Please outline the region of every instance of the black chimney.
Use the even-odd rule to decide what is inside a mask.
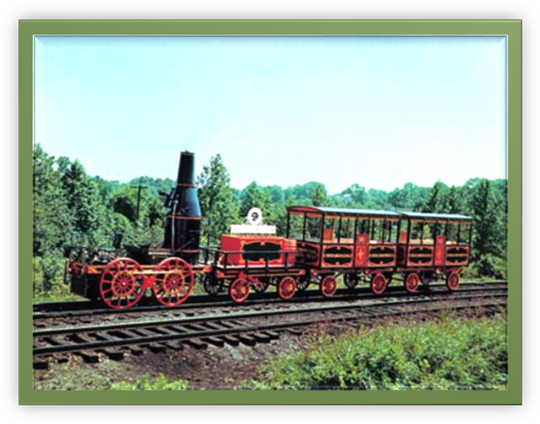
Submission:
[[[169,212],[166,218],[165,233],[164,243],[163,247],[171,250],[172,255],[180,257],[192,264],[197,262],[199,250],[199,246],[201,215],[195,182],[195,177],[194,154],[190,152],[185,151],[181,153],[177,181],[177,186],[172,191],[169,197],[167,204],[169,208]]]

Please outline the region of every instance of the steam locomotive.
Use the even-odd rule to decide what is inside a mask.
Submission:
[[[157,249],[147,246],[127,246],[127,256],[113,259],[105,263],[99,260],[69,260],[67,266],[72,292],[89,299],[99,300],[115,310],[133,307],[149,289],[157,301],[170,308],[187,301],[197,278],[209,295],[216,295],[226,289],[233,303],[243,303],[252,291],[263,292],[270,286],[276,286],[278,296],[286,300],[316,283],[323,297],[331,298],[336,292],[339,278],[351,289],[361,282],[367,282],[376,295],[383,294],[392,279],[402,281],[406,290],[411,293],[417,291],[420,283],[428,284],[435,279],[444,278],[449,291],[458,290],[461,274],[469,262],[472,227],[472,218],[463,215],[350,209],[309,206],[292,206],[287,208],[287,227],[285,236],[277,236],[274,226],[262,224],[262,212],[255,207],[248,214],[248,224],[231,226],[231,234],[222,234],[220,247],[200,247],[201,214],[195,182],[194,153],[185,151],[181,153],[176,186],[168,196],[165,203],[167,211],[163,246]]]

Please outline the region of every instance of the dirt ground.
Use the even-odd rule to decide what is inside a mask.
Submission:
[[[103,355],[98,363],[88,365],[78,355],[71,355],[67,363],[51,363],[48,370],[34,370],[34,389],[57,390],[109,389],[111,384],[126,381],[133,383],[146,374],[152,379],[162,372],[169,382],[181,379],[189,381],[188,389],[201,390],[228,390],[239,388],[243,382],[256,378],[260,373],[261,366],[270,360],[297,352],[309,344],[317,332],[313,331],[302,335],[285,334],[269,343],[260,343],[253,346],[239,345],[218,347],[210,345],[206,348],[200,349],[186,345],[180,350],[169,349],[159,353],[146,352],[138,356],[126,354],[124,360],[118,361],[112,360]]]

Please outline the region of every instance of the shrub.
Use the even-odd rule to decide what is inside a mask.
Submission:
[[[77,298],[70,293],[69,287],[64,281],[65,260],[60,253],[56,252],[46,254],[42,257],[33,257],[33,288],[35,301],[53,301],[63,299]]]
[[[304,352],[277,360],[264,367],[261,380],[246,383],[250,389],[289,389],[306,390],[329,389],[432,389],[447,390],[470,389],[505,389],[507,381],[506,321],[504,317],[473,319],[458,319],[450,315],[439,322],[394,324],[381,325],[372,329],[365,327],[334,339],[324,334]]]
[[[480,256],[477,261],[473,263],[473,271],[479,276],[491,277],[498,279],[503,279],[507,278],[506,261],[503,259],[493,255],[488,254]]]

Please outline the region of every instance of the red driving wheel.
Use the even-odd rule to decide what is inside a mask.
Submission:
[[[376,274],[372,277],[371,284],[371,289],[373,293],[378,295],[382,294],[386,290],[387,284],[387,280],[384,276],[383,274]]]
[[[141,298],[144,292],[144,278],[141,266],[134,260],[130,258],[119,258],[110,262],[105,268],[101,276],[99,287],[101,298],[105,304],[114,309],[126,309],[135,305]]]
[[[229,294],[231,299],[236,303],[241,303],[245,301],[249,296],[250,284],[248,280],[243,278],[239,278],[233,281],[229,287]]]
[[[191,266],[184,260],[180,258],[173,257],[164,260],[157,266],[156,271],[155,280],[152,288],[155,298],[162,304],[168,307],[176,306],[187,300],[194,286],[194,274]]]
[[[416,273],[410,273],[406,276],[405,283],[405,287],[407,291],[407,292],[412,293],[416,292],[418,288],[420,282],[420,278],[418,274]]]
[[[282,278],[278,284],[278,293],[280,298],[286,300],[292,298],[296,292],[297,288],[297,284],[295,278],[288,276],[283,278]]]
[[[460,282],[460,278],[458,273],[454,271],[451,271],[447,276],[446,283],[447,287],[450,291],[454,291],[458,289]]]
[[[336,292],[337,288],[337,282],[335,277],[333,276],[329,275],[324,277],[320,284],[320,290],[323,296],[328,298],[333,296]]]

